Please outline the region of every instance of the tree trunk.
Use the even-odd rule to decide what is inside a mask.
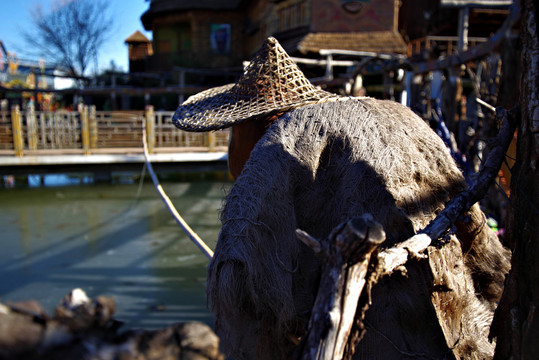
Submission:
[[[539,47],[537,17],[538,4],[533,0],[521,0],[521,35],[522,45],[521,110],[521,123],[518,131],[517,160],[512,172],[511,193],[512,212],[509,230],[510,241],[513,245],[512,269],[506,281],[506,286],[491,329],[491,335],[497,338],[495,359],[539,359],[539,353],[539,269],[539,205],[539,189],[537,185],[539,178],[537,169],[539,130]]]

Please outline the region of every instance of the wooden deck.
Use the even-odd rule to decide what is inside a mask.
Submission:
[[[77,111],[38,112],[31,109],[22,112],[16,107],[8,111],[0,111],[0,172],[5,173],[17,167],[42,166],[77,166],[107,164],[136,164],[144,162],[142,141],[143,125],[147,130],[147,140],[151,162],[162,163],[193,163],[226,162],[229,133],[227,130],[205,133],[191,133],[177,129],[171,122],[172,112],[154,112],[151,107],[145,112],[97,112],[94,107],[80,106]]]

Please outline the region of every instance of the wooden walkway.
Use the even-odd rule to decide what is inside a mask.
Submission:
[[[80,106],[78,111],[37,112],[31,108],[25,111],[15,107],[9,111],[0,111],[0,172],[11,170],[15,167],[44,166],[63,166],[111,164],[144,163],[142,137],[144,124],[147,130],[147,140],[151,161],[159,163],[212,162],[226,162],[229,131],[225,130],[207,133],[191,133],[177,129],[171,122],[172,112],[154,112],[151,107],[145,112],[97,112],[94,106]]]

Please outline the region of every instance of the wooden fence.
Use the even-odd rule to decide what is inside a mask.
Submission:
[[[150,152],[221,151],[227,148],[229,134],[228,130],[203,133],[191,133],[177,129],[171,122],[172,112],[154,112],[151,106],[144,112],[108,112],[96,111],[95,106],[81,105],[77,111],[64,111],[46,112],[34,111],[32,107],[22,112],[17,105],[10,110],[0,110],[0,155],[13,155],[22,156],[26,153],[36,154],[43,153],[81,153],[85,154],[115,152],[142,152],[142,128],[144,124],[147,128],[147,141]]]
[[[458,37],[448,36],[428,36],[423,38],[412,40],[408,43],[407,57],[412,57],[419,54],[424,50],[430,51],[434,51],[441,55],[449,56],[458,51]],[[488,41],[488,38],[480,37],[468,37],[468,47],[472,48],[480,44]]]

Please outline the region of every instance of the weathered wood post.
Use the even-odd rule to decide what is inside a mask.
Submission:
[[[81,136],[83,152],[86,155],[90,154],[90,138],[88,118],[88,105],[84,105],[79,108],[80,113],[81,125]]]
[[[13,144],[15,155],[22,157],[23,155],[23,144],[24,144],[22,136],[22,128],[20,114],[20,110],[18,105],[12,106],[11,116],[12,122]]]
[[[385,233],[380,224],[376,223],[370,214],[366,214],[360,217],[356,217],[334,229],[326,241],[321,242],[300,230],[296,230],[296,234],[300,240],[313,249],[316,254],[323,259],[324,267],[318,293],[306,333],[303,342],[298,359],[321,360],[343,359],[350,335],[360,296],[366,283],[369,263],[372,254],[385,240]]]
[[[211,152],[215,151],[216,137],[215,132],[212,131],[207,133],[207,139],[208,151]]]
[[[45,118],[46,114],[42,111],[39,115],[39,120],[35,119],[38,123],[38,127],[40,135],[40,142],[43,149],[47,149],[47,135],[46,137],[47,132],[46,130],[47,128],[45,124]]]
[[[155,119],[154,108],[151,104],[146,107],[145,122],[146,120],[146,139],[148,147],[148,152],[153,154],[153,150],[155,146]]]
[[[96,149],[98,146],[98,130],[96,112],[96,106],[92,104],[89,108],[88,118],[89,126],[90,145],[90,149]]]
[[[30,105],[26,112],[27,134],[27,138],[28,146],[29,150],[37,150],[37,126],[35,114],[35,109],[34,105]]]

